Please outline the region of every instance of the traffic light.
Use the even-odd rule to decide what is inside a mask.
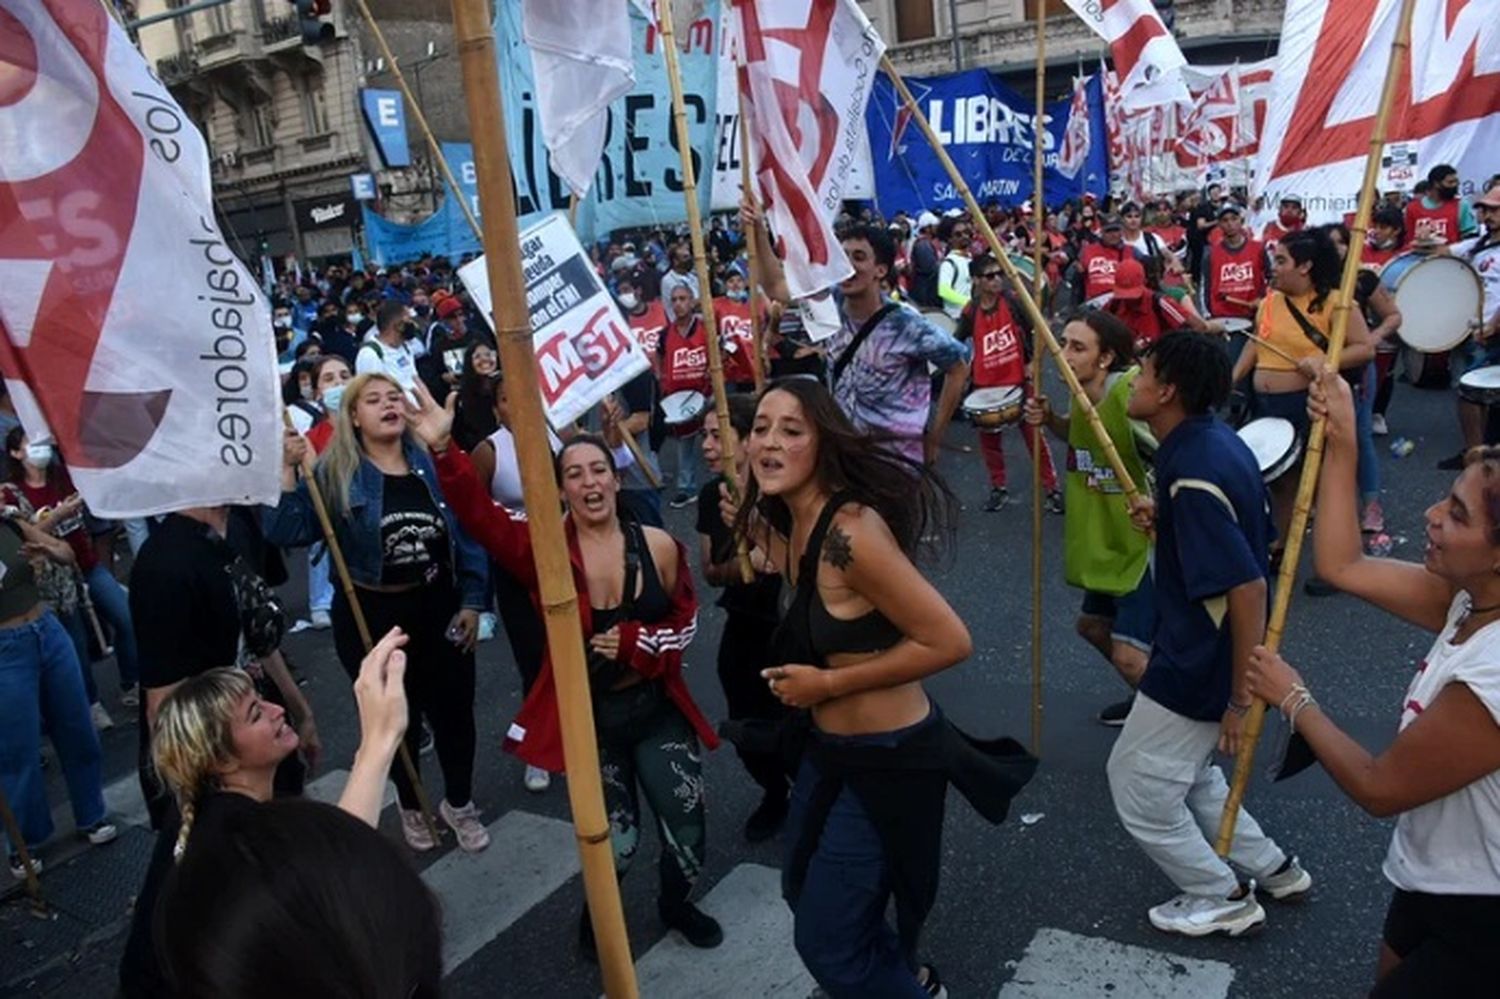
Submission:
[[[1175,0],[1151,0],[1167,30],[1172,33],[1175,29]]]
[[[316,45],[335,39],[335,25],[323,19],[331,14],[331,0],[291,0],[295,8],[299,20],[302,43],[307,46]]]

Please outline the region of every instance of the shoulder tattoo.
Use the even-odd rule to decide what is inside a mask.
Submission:
[[[851,565],[853,560],[851,540],[847,534],[835,523],[830,528],[824,542],[821,555],[823,561],[842,571],[847,569]]]

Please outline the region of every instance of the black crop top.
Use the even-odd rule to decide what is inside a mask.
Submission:
[[[780,664],[795,663],[826,667],[830,655],[876,653],[892,647],[904,637],[903,632],[878,610],[874,609],[854,619],[839,619],[829,613],[817,590],[817,567],[832,518],[842,506],[854,499],[849,494],[839,494],[829,500],[816,523],[800,561],[796,587],[790,605],[772,640],[773,662]]]
[[[610,608],[591,607],[592,630],[596,634],[605,631],[624,620],[652,623],[666,616],[671,610],[671,601],[662,584],[642,526],[634,519],[622,518],[621,526],[625,537],[626,572],[621,604]],[[635,594],[636,580],[640,580],[640,594]]]

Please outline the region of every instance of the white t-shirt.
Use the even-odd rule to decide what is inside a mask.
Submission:
[[[1402,890],[1440,894],[1500,895],[1500,770],[1441,798],[1400,814],[1383,869],[1386,878]],[[1460,646],[1449,643],[1471,599],[1461,591],[1452,602],[1446,624],[1410,684],[1403,702],[1400,729],[1410,725],[1449,683],[1463,682],[1500,725],[1500,622],[1487,624]]]
[[[940,287],[945,282],[966,299],[972,298],[972,277],[969,271],[971,259],[968,255],[951,252],[940,262]],[[944,300],[941,305],[948,316],[956,321],[961,316],[964,305]]]
[[[500,427],[487,438],[494,450],[495,463],[489,487],[492,498],[512,512],[525,513],[524,495],[514,434],[508,427]],[[549,446],[554,455],[560,451],[563,442],[548,426],[547,431]]]
[[[1482,314],[1486,322],[1493,320],[1500,314],[1500,240],[1492,240],[1476,254],[1470,255],[1474,248],[1479,245],[1480,236],[1453,244],[1449,248],[1449,253],[1470,263],[1479,274],[1483,288]]]
[[[399,346],[393,347],[368,336],[356,355],[356,374],[383,373],[390,375],[402,388],[409,389],[415,385],[417,374],[415,365],[417,357],[409,341],[403,341]]]

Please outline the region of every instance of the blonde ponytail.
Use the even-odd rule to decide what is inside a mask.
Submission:
[[[236,668],[215,668],[185,680],[161,702],[153,729],[151,748],[155,768],[176,796],[182,821],[173,857],[180,858],[187,842],[202,791],[217,785],[218,775],[234,761],[233,718],[236,708],[256,691],[248,675]]]

